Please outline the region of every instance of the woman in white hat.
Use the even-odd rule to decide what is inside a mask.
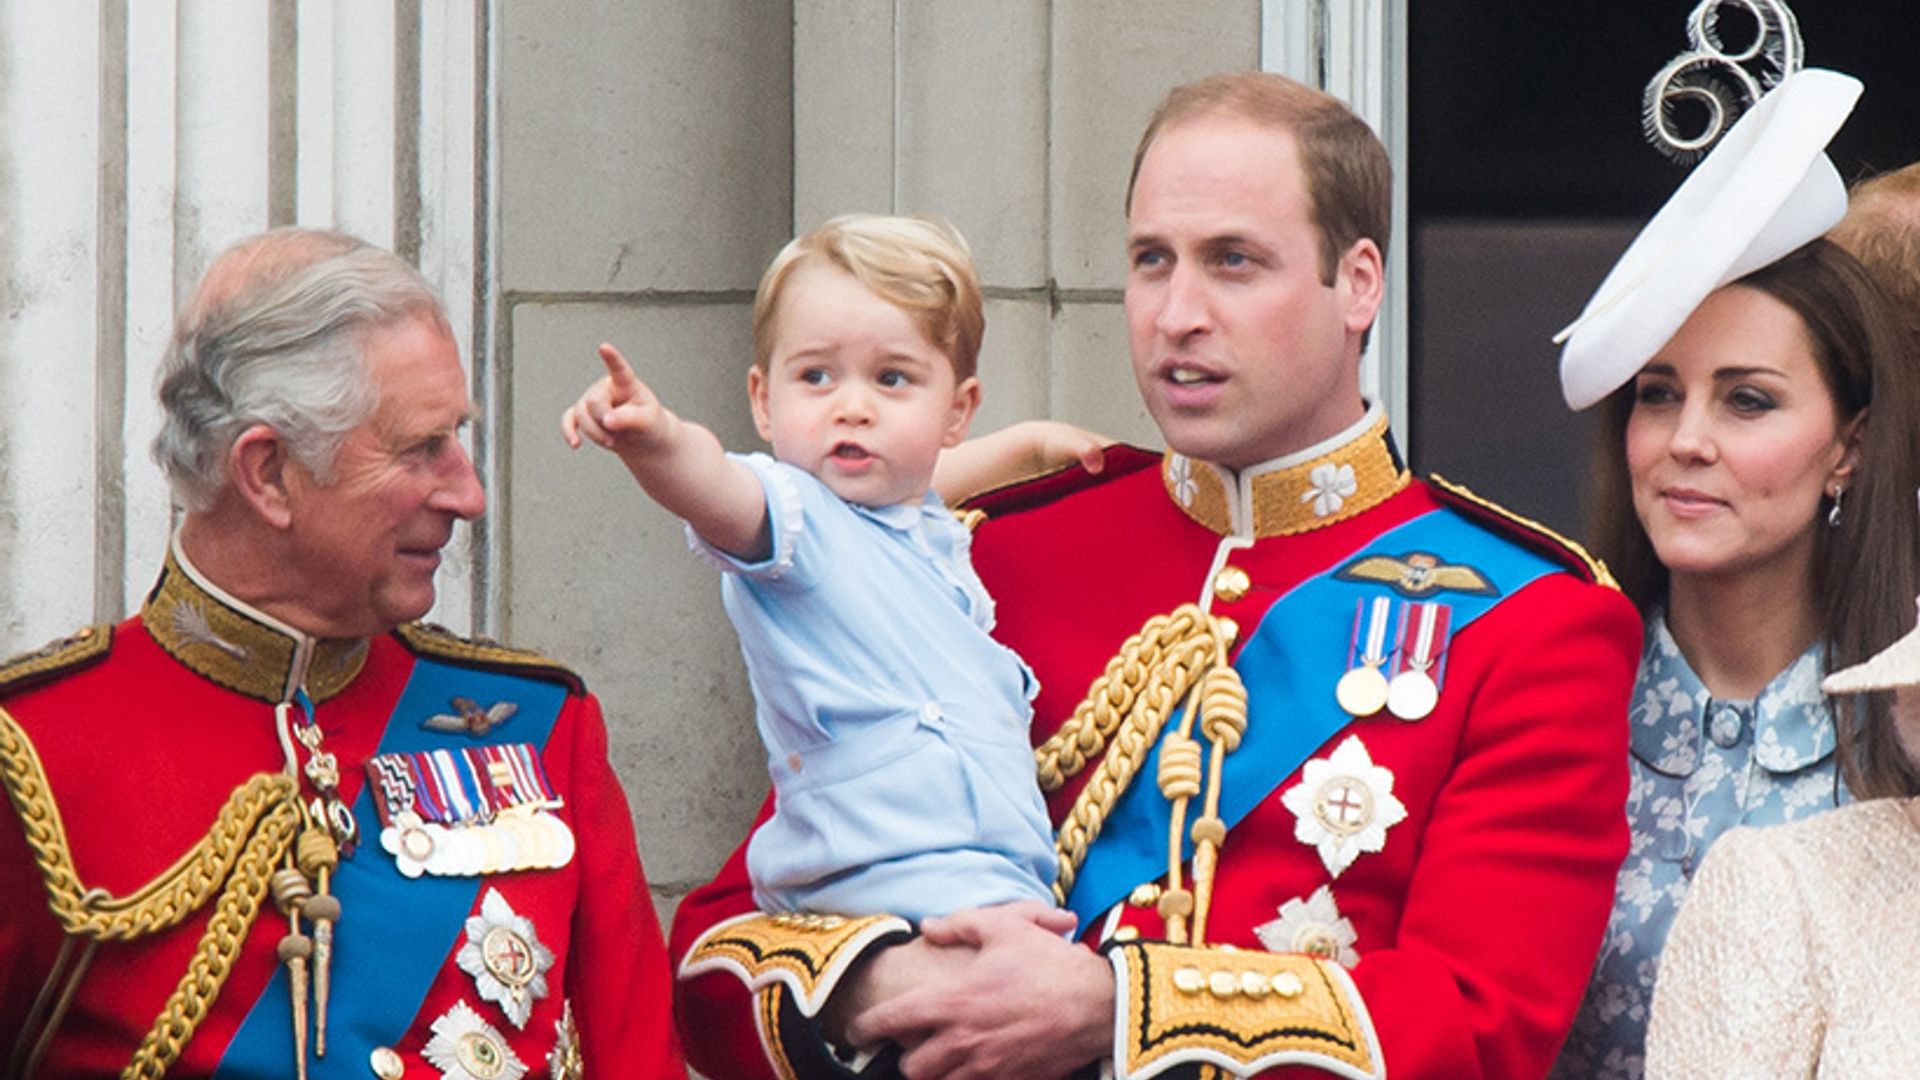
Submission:
[[[1877,1078],[1914,1075],[1920,1061],[1920,919],[1920,706],[1920,628],[1869,660],[1828,677],[1822,688],[1839,695],[1895,690],[1893,709],[1868,707],[1885,692],[1850,701],[1866,715],[1852,740],[1843,725],[1842,752],[1860,764],[1856,792],[1879,797],[1773,830],[1734,829],[1724,836],[1703,865],[1669,938],[1653,1010],[1647,1058],[1647,1075],[1658,1078],[1765,1076]]]
[[[1859,84],[1841,75],[1811,70],[1795,75],[1749,113],[1640,235],[1576,324],[1562,361],[1563,388],[1574,408],[1603,403],[1590,498],[1594,545],[1646,617],[1645,647],[1629,721],[1631,783],[1626,801],[1633,837],[1594,977],[1555,1074],[1563,1077],[1638,1078],[1654,980],[1669,927],[1700,861],[1727,829],[1806,817],[1847,800],[1840,762],[1858,740],[1836,727],[1818,683],[1825,672],[1860,659],[1907,626],[1906,601],[1920,586],[1920,530],[1911,501],[1920,477],[1920,401],[1913,358],[1887,302],[1852,256],[1819,237],[1844,211],[1844,188],[1820,150],[1852,106]],[[1844,779],[1859,791],[1879,790],[1851,767]],[[1886,708],[1870,706],[1864,731],[1876,730]]]

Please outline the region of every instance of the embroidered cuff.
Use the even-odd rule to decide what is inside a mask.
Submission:
[[[1380,1080],[1386,1075],[1378,1042],[1365,1006],[1349,976],[1339,965],[1301,954],[1195,948],[1145,940],[1110,945],[1107,954],[1116,975],[1116,1019],[1113,1070],[1118,1080],[1147,1080],[1177,1066],[1209,1064],[1243,1078],[1280,1065],[1306,1065],[1352,1080]]]
[[[890,915],[854,917],[800,913],[751,913],[715,925],[697,939],[680,966],[679,977],[684,979],[718,970],[732,973],[757,992],[777,983],[787,987],[793,1004],[804,1017],[815,1017],[841,978],[871,945],[910,938],[912,931],[906,920]]]

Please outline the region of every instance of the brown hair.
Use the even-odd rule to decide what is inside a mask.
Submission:
[[[1339,260],[1360,238],[1372,239],[1385,260],[1391,228],[1392,168],[1386,149],[1372,129],[1337,98],[1278,74],[1252,72],[1217,75],[1174,88],[1153,113],[1135,151],[1125,200],[1128,212],[1144,156],[1159,133],[1194,120],[1223,114],[1293,135],[1311,204],[1311,217],[1321,236],[1321,282],[1331,286]]]
[[[1864,264],[1887,296],[1895,302],[1897,314],[1920,349],[1920,161],[1893,171],[1879,174],[1858,183],[1851,189],[1847,214],[1828,236]]]
[[[942,219],[855,214],[837,217],[789,242],[770,264],[759,284],[753,307],[754,363],[762,372],[767,371],[777,330],[775,312],[795,270],[806,265],[824,262],[849,274],[868,290],[911,315],[925,337],[949,358],[958,382],[973,376],[984,331],[983,299],[979,279],[966,241],[952,225]]]
[[[1920,590],[1920,516],[1916,515],[1915,492],[1920,486],[1920,384],[1890,303],[1861,264],[1833,242],[1817,240],[1735,282],[1778,299],[1798,315],[1842,424],[1871,407],[1859,436],[1858,456],[1837,528],[1816,528],[1813,583],[1829,672],[1862,661],[1904,634],[1913,625],[1913,599]],[[1629,597],[1646,615],[1666,601],[1669,578],[1633,508],[1624,444],[1636,388],[1631,382],[1604,401],[1596,432],[1589,487],[1589,530],[1595,552],[1607,561]],[[1859,694],[1856,706],[1835,709],[1843,776],[1858,797],[1920,793],[1920,771],[1899,748],[1890,711],[1891,693]]]

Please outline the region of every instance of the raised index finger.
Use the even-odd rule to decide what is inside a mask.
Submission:
[[[617,348],[609,343],[602,343],[598,350],[618,398],[627,398],[640,388],[641,384],[631,366]]]

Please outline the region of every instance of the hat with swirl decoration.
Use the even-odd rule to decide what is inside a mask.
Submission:
[[[1859,80],[1833,71],[1812,68],[1786,72],[1725,132],[1618,260],[1575,321],[1554,337],[1563,346],[1560,369],[1564,397],[1572,409],[1586,409],[1626,383],[1666,344],[1709,293],[1775,261],[1828,231],[1846,212],[1846,187],[1824,150],[1852,110],[1862,90]],[[1689,53],[1668,66],[1648,90],[1664,86],[1673,94],[1709,95],[1697,68],[1708,61]],[[1714,53],[1723,67],[1741,70],[1735,60],[1771,55],[1758,44],[1741,54]],[[1696,36],[1716,51],[1720,48],[1700,10],[1695,10]],[[1798,63],[1797,28],[1792,47],[1778,50],[1778,64]],[[1665,106],[1650,105],[1648,127],[1658,143],[1665,128],[1653,119]],[[1783,4],[1750,0],[1750,6],[1785,9]],[[1726,101],[1714,116],[1722,118],[1738,101]]]

